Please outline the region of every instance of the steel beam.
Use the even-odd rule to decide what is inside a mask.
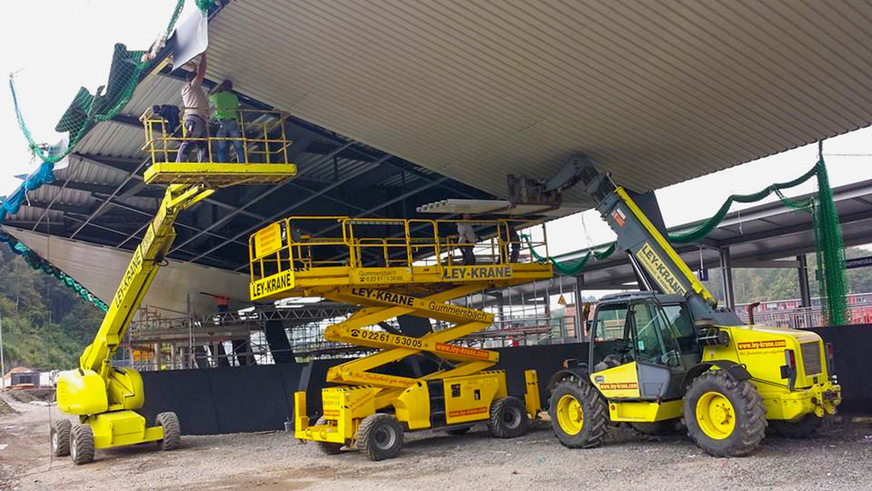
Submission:
[[[249,201],[244,205],[213,223],[209,226],[172,249],[171,252],[179,249],[192,242],[201,236],[215,228],[225,223],[242,212],[242,211],[285,187],[287,183],[272,187],[255,198]],[[322,163],[330,160],[333,155],[328,155],[315,164],[309,167],[308,172],[315,168]],[[333,151],[338,154],[338,153],[356,142],[351,141]],[[305,170],[299,174],[303,175],[307,172]],[[268,221],[273,219],[271,218],[261,221]],[[264,225],[261,222],[258,226]],[[242,235],[238,235],[237,238]]]

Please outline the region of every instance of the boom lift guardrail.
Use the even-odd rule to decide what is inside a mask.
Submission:
[[[168,184],[167,190],[155,217],[147,228],[143,239],[134,252],[95,339],[81,355],[79,369],[61,372],[57,385],[58,408],[65,413],[79,416],[79,423],[74,425],[65,419],[54,422],[51,429],[53,453],[57,456],[70,455],[75,464],[93,461],[95,449],[157,441],[165,451],[179,446],[180,430],[176,414],[169,412],[159,414],[154,426],[149,426],[143,416],[136,412],[144,403],[142,380],[136,369],[112,367],[112,358],[158,271],[167,261],[166,256],[176,236],[173,225],[180,213],[208,197],[221,188],[241,184],[273,184],[292,178],[296,175],[296,166],[286,160],[268,164],[194,163],[173,163],[177,149],[164,146],[158,153],[156,143],[167,140],[166,123],[148,110],[142,117],[146,133],[146,150],[151,154],[152,166],[146,172],[146,182]],[[282,136],[281,141],[259,140],[268,150],[272,144],[283,146],[287,143]],[[164,137],[155,138],[156,127],[164,130]]]
[[[292,217],[260,230],[250,238],[252,300],[307,296],[360,305],[361,309],[343,322],[328,327],[324,335],[327,340],[380,349],[382,351],[330,368],[326,381],[345,385],[322,389],[322,416],[313,426],[307,414],[306,392],[295,393],[295,434],[299,439],[317,441],[325,453],[334,454],[355,445],[375,461],[395,456],[403,446],[403,431],[445,427],[451,432],[463,433],[475,422],[488,421],[492,434],[502,438],[522,435],[541,407],[535,371],[526,371],[526,394],[508,394],[505,372],[488,369],[498,362],[498,353],[451,343],[462,337],[489,327],[495,315],[448,302],[474,292],[550,278],[553,273],[550,265],[531,262],[528,254],[522,262],[510,263],[511,249],[522,245],[513,241],[506,220],[472,222],[492,233],[481,245],[460,243],[452,233],[460,221],[361,219],[342,217]],[[452,325],[414,337],[394,328],[385,321],[403,316],[414,316]],[[383,367],[417,354],[438,362],[438,369],[419,376],[391,373]],[[477,247],[477,265],[457,264],[458,247]],[[318,234],[304,235],[303,231],[322,230]]]

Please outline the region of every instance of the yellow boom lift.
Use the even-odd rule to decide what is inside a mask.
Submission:
[[[444,427],[450,433],[464,433],[476,422],[487,422],[494,437],[508,438],[523,435],[541,407],[535,371],[527,371],[525,394],[508,394],[505,371],[491,369],[498,361],[498,352],[468,347],[455,341],[492,325],[494,314],[449,302],[476,292],[551,278],[551,265],[528,262],[512,262],[510,249],[521,245],[512,241],[507,221],[476,221],[474,225],[491,233],[488,245],[478,245],[476,266],[457,263],[457,248],[474,246],[459,243],[456,234],[457,221],[362,219],[343,217],[291,217],[260,230],[250,238],[251,300],[315,297],[359,305],[361,309],[344,321],[326,328],[324,339],[379,350],[373,354],[330,368],[326,381],[340,385],[322,389],[322,415],[314,425],[307,414],[306,392],[295,393],[295,434],[298,439],[317,441],[323,451],[331,455],[356,446],[374,461],[394,457],[402,448],[404,431]],[[390,365],[418,354],[439,364],[437,369],[417,376],[390,370]],[[418,336],[410,336],[387,322],[405,315],[431,320],[438,326]],[[315,236],[305,235],[303,231],[322,230]]]
[[[767,426],[788,437],[810,436],[841,401],[841,391],[833,373],[832,349],[815,333],[784,328],[743,324],[731,310],[721,308],[627,191],[579,156],[571,160],[567,174],[583,184],[600,214],[617,235],[617,247],[626,252],[645,291],[607,296],[597,303],[586,361],[568,360],[564,368],[549,381],[551,422],[558,438],[565,446],[587,448],[599,445],[610,423],[628,423],[644,434],[672,430],[682,418],[696,444],[711,455],[726,457],[749,454],[760,444]]]
[[[58,378],[57,391],[58,408],[65,413],[79,416],[79,423],[73,424],[67,419],[55,421],[51,428],[52,449],[55,456],[71,455],[74,464],[83,464],[93,460],[96,448],[105,448],[156,441],[164,451],[176,448],[180,445],[180,428],[178,419],[173,412],[160,413],[152,426],[136,410],[142,407],[144,398],[141,376],[135,369],[112,366],[112,358],[159,269],[166,261],[166,256],[176,236],[173,225],[181,212],[213,194],[217,189],[240,184],[264,184],[279,183],[296,176],[296,167],[287,161],[287,146],[291,143],[284,138],[283,127],[275,128],[261,125],[263,138],[243,138],[247,154],[244,163],[174,163],[177,144],[187,138],[171,136],[165,121],[148,111],[142,117],[146,133],[145,149],[149,152],[153,164],[145,173],[145,183],[169,185],[156,215],[135,251],[94,340],[81,355],[79,369],[61,372]],[[259,121],[281,121],[280,114],[261,113]],[[248,158],[256,155],[257,161],[272,156],[272,163],[250,163]],[[210,148],[213,138],[197,141]],[[241,114],[242,127],[252,127]]]

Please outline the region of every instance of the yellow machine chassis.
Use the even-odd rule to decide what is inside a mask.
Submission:
[[[498,362],[498,352],[459,345],[456,340],[492,325],[495,315],[448,302],[488,288],[504,287],[553,277],[551,265],[532,262],[510,262],[511,250],[522,247],[506,220],[474,221],[496,231],[493,236],[481,239],[488,245],[463,243],[461,238],[451,235],[460,221],[379,219],[358,219],[346,217],[291,217],[261,229],[250,238],[251,277],[250,294],[252,300],[282,299],[291,296],[318,296],[332,301],[358,305],[362,307],[344,322],[327,327],[324,339],[380,350],[375,353],[328,369],[326,382],[343,385],[322,390],[323,423],[314,426],[307,415],[306,392],[295,393],[295,434],[299,439],[353,445],[361,420],[388,407],[408,431],[430,428],[434,423],[434,413],[444,409],[444,416],[436,424],[449,426],[489,420],[492,402],[508,395],[505,372],[489,370]],[[441,358],[452,366],[418,378],[377,373],[376,369],[419,353]],[[418,338],[372,327],[405,315],[437,320],[451,327],[431,331]],[[524,401],[529,416],[535,417],[541,407],[536,371],[527,371]],[[477,265],[457,264],[456,253],[462,247],[483,249]],[[297,227],[311,228],[315,219],[325,223],[319,228],[336,231],[332,236],[304,236]],[[367,226],[394,227],[397,236],[375,237],[366,235]],[[433,386],[440,389],[445,407],[431,408]],[[362,261],[365,253],[381,255],[382,266],[374,267]],[[325,259],[317,250],[324,247],[345,252],[337,257]]]

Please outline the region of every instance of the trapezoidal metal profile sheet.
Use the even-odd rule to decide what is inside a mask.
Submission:
[[[867,26],[872,19],[872,4],[867,2],[733,1],[728,2],[488,1],[296,1],[264,0],[230,3],[210,24],[210,78],[232,78],[237,89],[317,124],[499,196],[505,196],[505,173],[547,176],[557,171],[571,152],[585,152],[627,185],[644,192],[867,125],[872,121],[872,36]],[[574,189],[566,199],[580,203],[582,190]]]

